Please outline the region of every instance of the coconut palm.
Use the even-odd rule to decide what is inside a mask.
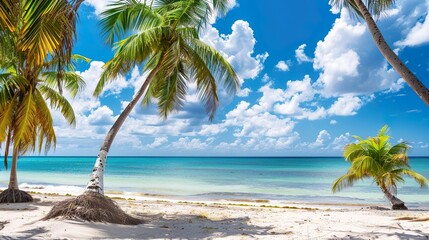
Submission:
[[[128,72],[136,65],[144,65],[144,70],[148,75],[142,86],[119,116],[107,134],[101,147],[91,177],[84,194],[75,199],[66,201],[55,206],[45,219],[61,216],[77,217],[93,221],[102,221],[125,224],[136,224],[141,221],[126,216],[119,208],[114,213],[112,203],[104,197],[103,175],[108,152],[114,139],[120,128],[134,107],[144,95],[143,103],[147,104],[153,99],[157,99],[159,112],[162,117],[166,118],[170,112],[183,106],[187,91],[187,84],[195,81],[199,96],[205,105],[210,119],[214,116],[218,105],[217,84],[220,83],[229,93],[233,94],[239,86],[239,81],[230,64],[213,48],[207,45],[199,39],[199,30],[204,27],[211,14],[215,11],[225,11],[227,1],[216,0],[210,3],[205,0],[164,0],[152,1],[150,6],[135,0],[121,0],[112,5],[101,16],[101,26],[107,37],[108,42],[113,43],[115,39],[121,39],[113,45],[116,51],[114,57],[105,64],[105,69],[95,90],[95,96],[100,95],[105,84]],[[99,214],[88,215],[88,205],[99,207]],[[102,207],[99,203],[106,204]]]
[[[389,46],[385,40],[380,30],[374,20],[372,16],[378,16],[385,10],[392,6],[395,2],[395,0],[330,0],[330,4],[339,8],[343,8],[344,7],[354,12],[360,17],[364,19],[373,38],[378,49],[384,57],[396,71],[407,83],[413,90],[423,101],[427,105],[429,106],[429,90],[401,60],[398,56]]]
[[[376,137],[371,137],[367,139],[363,139],[359,137],[354,136],[359,142],[346,145],[344,149],[344,158],[351,163],[351,166],[346,174],[335,180],[332,189],[333,193],[339,191],[346,187],[351,186],[356,182],[365,178],[372,178],[392,205],[392,209],[408,209],[403,202],[395,196],[397,192],[397,184],[406,180],[402,177],[406,175],[412,178],[422,187],[428,186],[428,179],[412,170],[409,164],[409,160],[407,153],[409,147],[404,141],[393,146],[389,142],[388,128],[385,124],[381,129]]]
[[[6,168],[10,145],[12,144],[12,164],[8,189],[0,193],[0,202],[23,202],[32,200],[31,196],[18,188],[17,173],[17,167],[18,155],[36,151],[49,150],[56,142],[50,109],[59,110],[70,124],[74,123],[74,114],[69,102],[60,94],[62,83],[74,96],[83,84],[82,79],[75,73],[68,71],[73,69],[71,58],[71,49],[74,43],[76,11],[82,1],[51,1],[47,0],[35,1],[2,1],[0,8],[0,117],[0,143],[5,142],[4,160]],[[76,58],[85,59],[78,56]]]

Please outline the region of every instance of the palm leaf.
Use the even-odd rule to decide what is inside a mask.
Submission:
[[[361,177],[359,177],[355,174],[357,173],[351,172],[349,171],[348,173],[336,179],[333,184],[332,188],[332,192],[334,193],[340,191],[345,188],[348,187],[353,186],[354,183],[361,179]]]
[[[159,26],[162,21],[162,17],[152,10],[147,6],[143,3],[133,0],[120,0],[113,3],[109,4],[107,10],[101,13],[101,18],[100,23],[102,31],[105,37],[107,42],[112,45],[116,39],[124,37],[128,33],[134,31],[143,31],[151,26]]]
[[[51,108],[58,110],[59,110],[70,125],[74,125],[75,123],[75,115],[72,107],[66,98],[53,89],[47,86],[43,85],[40,85],[38,89],[40,92],[49,103]]]

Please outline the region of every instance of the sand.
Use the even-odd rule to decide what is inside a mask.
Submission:
[[[336,205],[293,203],[287,204],[274,204],[270,202],[258,202],[249,200],[209,202],[183,202],[176,200],[156,199],[156,197],[134,200],[114,199],[127,212],[145,220],[144,224],[133,226],[85,222],[77,220],[61,220],[39,221],[50,209],[55,202],[62,200],[67,196],[39,194],[33,194],[37,202],[16,204],[0,204],[0,239],[429,239],[429,221],[409,221],[410,217],[422,219],[429,217],[429,212],[417,209],[406,211],[397,211],[387,210],[382,207],[367,205]]]

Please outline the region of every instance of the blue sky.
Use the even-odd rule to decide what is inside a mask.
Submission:
[[[278,1],[274,4],[255,0],[236,0],[226,16],[217,20],[200,34],[203,40],[217,49],[229,60],[241,78],[242,84],[240,92],[234,97],[221,92],[222,100],[215,119],[210,123],[191,85],[186,106],[165,120],[160,119],[153,105],[146,108],[138,106],[125,123],[112,146],[110,154],[145,156],[168,155],[203,156],[207,155],[278,156],[340,156],[344,145],[353,141],[352,134],[366,137],[374,134],[385,124],[391,126],[392,142],[405,140],[413,146],[412,155],[428,155],[429,145],[429,109],[387,63],[378,51],[364,23],[352,18],[346,10],[331,9],[327,1],[304,0],[300,1]],[[49,155],[96,155],[106,133],[122,109],[132,97],[136,88],[140,87],[145,75],[138,68],[107,86],[100,99],[92,98],[92,92],[101,73],[103,64],[113,55],[111,48],[104,44],[97,23],[99,13],[105,9],[107,1],[89,0],[81,7],[76,47],[74,52],[91,58],[91,63],[79,66],[79,73],[87,82],[87,88],[72,101],[77,117],[76,127],[69,127],[58,113],[54,113],[57,142],[56,151],[51,151]],[[387,41],[423,82],[429,87],[429,1],[415,0],[398,0],[395,6],[381,15],[377,22]]]

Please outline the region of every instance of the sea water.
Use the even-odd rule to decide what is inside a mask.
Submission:
[[[108,157],[105,173],[105,191],[112,192],[143,194],[157,194],[186,199],[205,199],[210,200],[233,199],[266,199],[283,201],[341,203],[388,203],[379,189],[370,179],[356,183],[353,187],[349,187],[338,193],[333,194],[331,190],[332,184],[336,178],[346,173],[350,164],[342,158],[330,157],[192,157]],[[18,162],[18,179],[22,189],[49,189],[53,192],[77,194],[83,191],[91,173],[95,157],[21,157]],[[408,206],[417,206],[429,209],[429,190],[420,188],[412,179],[406,178],[406,182],[398,186],[398,197],[406,202]],[[429,158],[411,158],[410,162],[413,169],[429,179]],[[0,174],[0,188],[7,188],[9,172],[2,167]]]

